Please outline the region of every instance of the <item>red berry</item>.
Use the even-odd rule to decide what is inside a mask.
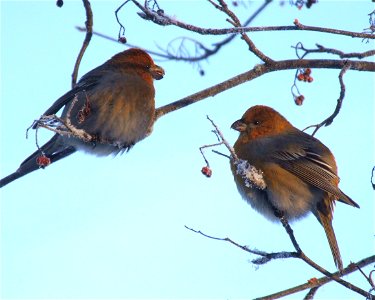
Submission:
[[[298,19],[295,19],[294,21],[294,25],[298,25],[299,23]],[[301,7],[298,8],[301,9]]]
[[[300,73],[299,75],[298,73],[297,79],[300,81],[304,80],[304,74]]]
[[[305,97],[302,95],[295,97],[295,104],[299,106],[301,106],[303,103]]]
[[[306,68],[304,72],[304,74],[309,75],[311,74],[311,69],[310,68]]]
[[[49,158],[43,154],[39,156],[36,159],[37,164],[41,167],[45,167],[49,165],[51,162],[50,158]]]
[[[207,166],[206,166],[202,168],[201,171],[205,176],[209,178],[209,176],[210,178],[212,174],[212,170]]]
[[[313,78],[309,76],[307,80],[309,83],[313,82]]]

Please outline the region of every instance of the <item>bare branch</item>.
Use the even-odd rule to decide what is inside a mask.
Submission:
[[[342,277],[342,271],[338,273],[333,274],[329,272],[325,269],[313,261],[308,257],[305,254],[301,249],[298,244],[295,238],[293,231],[290,226],[287,220],[287,219],[282,216],[280,220],[282,224],[289,236],[292,242],[292,243],[296,250],[299,258],[301,259],[309,265],[320,272],[326,276],[331,278],[338,283],[355,292],[368,298],[369,294],[369,293],[358,287],[340,278],[341,275]]]
[[[77,81],[78,71],[80,63],[85,52],[90,42],[92,36],[93,26],[93,14],[91,8],[90,2],[87,0],[83,0],[83,4],[86,12],[86,20],[85,24],[86,28],[86,33],[85,38],[80,51],[76,60],[76,61],[72,75],[72,88],[74,87]]]
[[[195,233],[197,233],[201,235],[210,239],[227,242],[249,253],[257,255],[271,259],[282,258],[291,258],[296,257],[296,253],[294,252],[284,252],[270,253],[266,253],[266,252],[254,249],[250,249],[249,247],[245,245],[241,245],[238,243],[227,237],[225,238],[221,238],[208,235],[199,230],[196,230],[185,225],[185,228]],[[259,260],[254,260],[253,263],[258,264],[263,264],[264,263],[254,262]]]
[[[152,21],[156,24],[164,26],[172,25],[194,32],[204,35],[220,35],[227,34],[251,32],[268,31],[290,31],[288,30],[296,31],[294,30],[312,31],[348,36],[358,38],[375,39],[375,34],[353,32],[344,30],[304,25],[298,22],[293,26],[273,26],[251,27],[239,27],[220,29],[214,29],[204,28],[185,23],[177,20],[168,16],[162,12],[158,11],[158,12],[150,10],[146,7],[142,6],[139,2],[135,0],[130,0],[143,12],[138,14],[139,16],[146,20]]]
[[[185,228],[193,232],[201,235],[210,239],[227,242],[249,253],[261,256],[261,258],[253,261],[253,263],[262,261],[262,258],[270,259],[291,258],[299,258],[303,260],[311,266],[325,275],[324,277],[315,280],[311,280],[307,283],[282,291],[268,296],[257,298],[257,300],[264,300],[275,299],[292,294],[307,289],[321,286],[333,280],[358,293],[366,297],[372,297],[369,293],[338,277],[346,275],[358,270],[355,266],[364,267],[375,262],[375,255],[366,258],[354,264],[352,263],[342,270],[342,274],[336,272],[332,274],[327,271],[312,261],[302,252],[285,252],[269,253],[259,250],[251,249],[247,246],[238,243],[227,237],[225,238],[220,238],[206,234],[199,230],[196,230],[185,225]]]
[[[325,276],[308,282],[273,294],[258,298],[255,300],[266,300],[277,299],[283,297],[311,288],[323,286],[323,285],[332,281],[332,278]],[[343,275],[347,275],[352,273],[357,270],[353,265],[359,266],[361,267],[365,267],[375,262],[375,256],[370,256],[359,261],[353,264],[351,264],[343,270]],[[368,299],[373,299],[371,295],[367,294]],[[332,275],[338,276],[339,274],[338,272]]]
[[[296,19],[294,22],[294,24],[297,28],[299,30],[309,31],[313,31],[327,33],[341,35],[353,37],[357,38],[361,38],[374,39],[375,35],[366,33],[362,33],[354,32],[343,30],[328,28],[304,25],[302,24]],[[292,30],[290,29],[283,29],[286,30]]]
[[[347,62],[340,60],[304,60],[297,59],[291,60],[276,61],[270,65],[262,64],[256,65],[253,69],[233,77],[225,81],[186,97],[158,108],[155,114],[155,120],[171,112],[182,108],[197,102],[211,96],[214,96],[224,91],[261,76],[267,73],[276,71],[303,68],[315,68],[338,69],[344,68]],[[375,63],[364,61],[350,61],[351,70],[375,72]]]

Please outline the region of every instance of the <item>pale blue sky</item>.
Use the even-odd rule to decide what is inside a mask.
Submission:
[[[219,237],[229,237],[241,244],[266,251],[293,250],[290,241],[280,225],[270,223],[250,208],[238,194],[226,159],[206,151],[214,173],[210,180],[199,174],[204,162],[199,153],[199,147],[216,141],[206,115],[214,119],[230,142],[234,143],[238,133],[228,128],[250,105],[261,104],[272,106],[300,128],[319,122],[333,111],[339,94],[338,70],[313,70],[314,83],[299,85],[306,99],[302,107],[295,106],[290,93],[294,70],[269,74],[158,120],[150,137],[136,145],[129,153],[116,157],[101,158],[79,153],[12,183],[1,190],[1,297],[5,299],[160,298],[252,298],[269,294],[304,282],[321,275],[298,260],[275,261],[257,269],[250,262],[254,257],[226,243],[207,239],[185,229],[184,224]],[[84,36],[73,27],[83,25],[85,15],[81,1],[65,1],[63,8],[57,8],[54,1],[1,1],[1,177],[13,172],[22,160],[35,150],[33,134],[26,141],[25,130],[54,101],[70,87],[72,69]],[[370,183],[370,174],[374,161],[374,75],[349,70],[345,77],[347,92],[342,111],[332,125],[319,131],[316,136],[335,153],[341,179],[340,188],[362,206],[359,210],[338,203],[335,211],[334,226],[345,265],[373,254],[374,218],[373,193]],[[253,67],[260,61],[249,53],[244,42],[238,39],[202,65],[207,74],[202,78],[194,67],[184,63],[157,61],[166,69],[165,79],[156,82],[156,104],[160,106],[232,77]],[[368,27],[368,15],[375,7],[369,1],[323,1],[310,10],[272,4],[252,25],[291,25],[296,17],[304,24],[358,31]],[[290,31],[285,33],[255,33],[251,36],[260,49],[275,59],[292,58],[294,51],[290,46],[302,41],[308,47],[314,47],[315,43],[348,51],[365,51],[373,48],[374,43],[365,44],[358,39],[315,33]],[[221,39],[194,35],[172,27],[162,28],[138,18],[134,5],[129,4],[121,14],[129,43],[155,50],[155,45],[165,46],[175,36],[191,36],[210,43]],[[335,269],[323,229],[312,215],[292,225],[297,238],[307,255],[329,270]],[[224,16],[203,1],[159,1],[165,12],[182,20],[204,26],[229,27]],[[80,67],[80,76],[125,48],[121,45],[94,36]],[[113,12],[120,3],[112,1],[92,1],[95,30],[116,37],[118,28]],[[361,299],[357,295],[333,283],[318,290],[317,299]],[[346,278],[367,290],[365,279],[357,274]],[[40,140],[46,141],[52,134],[40,131]],[[261,2],[253,2],[247,6],[254,10]],[[240,7],[239,15],[244,17],[249,13]],[[303,293],[292,297],[299,300]]]

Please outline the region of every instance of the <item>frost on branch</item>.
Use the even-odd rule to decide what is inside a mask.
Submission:
[[[43,115],[37,120],[33,123],[32,127],[35,129],[39,127],[45,128],[58,134],[62,136],[73,136],[86,142],[91,142],[95,141],[95,137],[86,132],[85,130],[76,128],[71,122],[71,111],[78,101],[77,94],[73,99],[70,105],[65,119],[59,117],[55,115]],[[88,104],[86,102],[84,106],[80,111],[80,117],[81,123],[90,111]]]
[[[262,171],[257,169],[253,166],[248,163],[248,161],[240,159],[238,159],[233,161],[237,168],[235,172],[239,175],[244,179],[245,185],[246,187],[257,188],[263,190],[266,188],[266,184],[263,177],[263,173]]]
[[[230,155],[227,155],[214,150],[212,151],[216,153],[229,158],[236,167],[236,173],[244,179],[245,186],[258,189],[263,190],[267,187],[263,177],[263,172],[251,165],[245,160],[239,159],[235,152],[234,148],[230,145],[224,137],[222,133],[214,121],[207,116],[207,118],[215,128],[213,131],[216,135],[219,141],[218,143],[213,144],[209,145],[205,145],[199,148],[202,155],[206,163],[206,166],[202,168],[201,172],[207,177],[211,177],[212,173],[209,163],[204,154],[202,150],[209,147],[215,147],[224,144],[230,153]]]

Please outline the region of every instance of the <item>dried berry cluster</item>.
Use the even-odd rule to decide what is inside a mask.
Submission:
[[[311,70],[310,68],[306,68],[306,69],[300,71],[300,72],[297,77],[298,80],[301,81],[307,82],[311,83],[313,80],[314,79],[310,76],[311,74]]]

